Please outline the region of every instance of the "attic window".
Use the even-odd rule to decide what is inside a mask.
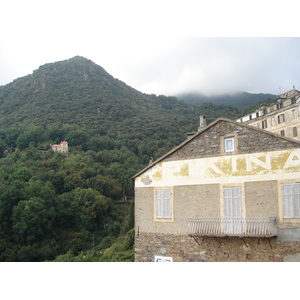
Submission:
[[[225,152],[233,152],[234,150],[234,139],[233,137],[229,137],[224,139]]]

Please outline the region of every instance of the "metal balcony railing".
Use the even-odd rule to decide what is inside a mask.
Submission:
[[[201,236],[222,237],[226,236],[245,237],[271,237],[277,235],[277,230],[275,226],[275,217],[265,218],[228,219],[216,218],[210,218],[190,217],[188,226],[187,230],[187,234],[191,236]]]

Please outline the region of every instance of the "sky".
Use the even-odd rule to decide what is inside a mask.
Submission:
[[[150,1],[136,0],[121,1],[117,0],[102,1],[36,0],[11,0],[0,3],[0,86],[7,84],[17,78],[30,74],[44,64],[68,59],[78,55],[88,58],[105,69],[108,73],[143,93],[172,96],[188,92],[195,92],[211,95],[244,91],[252,93],[266,93],[279,94],[295,88],[300,90],[300,39],[297,31],[299,19],[297,15],[296,1],[286,0],[284,6],[270,1],[264,7],[261,1],[210,0],[208,5],[205,1],[186,0],[182,1],[154,0]]]

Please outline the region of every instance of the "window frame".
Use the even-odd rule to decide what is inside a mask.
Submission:
[[[234,137],[230,136],[232,137],[224,137],[224,150],[226,153],[230,152],[234,152],[235,150],[235,144],[234,139],[235,141]],[[232,141],[232,147],[229,149],[227,146],[227,142],[230,142],[228,141]]]
[[[298,182],[294,182],[290,183],[281,183],[281,188],[282,196],[281,194],[282,206],[282,216],[283,220],[295,220],[300,219],[300,183]],[[297,190],[297,193],[293,193]]]
[[[154,219],[155,221],[166,222],[173,222],[174,220],[174,215],[173,192],[173,188],[171,187],[159,187],[154,189]],[[160,193],[161,192],[168,192],[169,194],[169,199],[166,199],[158,198],[158,193]],[[158,214],[158,206],[163,206],[162,210],[161,208],[162,214]],[[166,200],[170,201],[168,202],[170,203],[165,203]],[[164,207],[167,205],[169,208]],[[158,203],[162,201],[164,203]],[[167,212],[167,214],[164,213]]]
[[[262,129],[264,129],[268,128],[268,124],[267,120],[262,120]]]
[[[285,118],[284,114],[279,114],[278,117],[278,124],[280,124],[285,123]]]
[[[234,219],[239,218],[237,219],[242,219],[242,203],[241,186],[223,186],[223,193],[224,213],[224,219]]]
[[[293,137],[297,137],[298,135],[298,129],[296,125],[294,128],[293,126]]]
[[[230,211],[230,208],[226,207],[229,204],[226,198],[225,191],[229,189],[233,193],[234,191],[238,191],[238,197],[236,209],[240,210],[240,214],[232,215],[232,220],[244,220],[246,217],[246,210],[245,199],[244,184],[221,184],[220,187],[220,217],[224,220],[230,220],[228,213],[227,213],[229,208]],[[227,233],[231,231],[230,225],[229,223],[228,229],[224,227],[224,231],[227,232]],[[231,196],[232,200],[233,201],[235,197],[237,196],[232,194]]]
[[[230,133],[220,137],[220,151],[222,155],[234,155],[238,153],[238,143],[237,134],[232,132],[233,133]],[[232,149],[234,150],[229,151],[227,150],[226,152],[226,140],[228,139],[232,139],[233,145],[232,143],[233,148]]]
[[[271,117],[271,126],[275,126],[276,125],[275,122],[275,117]]]

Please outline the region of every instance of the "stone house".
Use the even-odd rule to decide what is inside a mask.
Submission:
[[[185,141],[135,175],[135,262],[172,261],[176,262],[199,261],[217,262],[222,261],[300,261],[300,142],[242,123],[226,119],[219,119],[207,126],[201,119],[199,129]]]
[[[235,121],[242,122],[249,125],[256,127],[275,133],[295,139],[300,141],[300,112],[299,108],[300,102],[300,91],[293,89],[281,95],[276,99],[276,103],[268,106],[261,106],[258,110],[240,118]]]
[[[52,150],[57,152],[68,153],[68,143],[66,141],[62,141],[60,144],[56,144],[50,145]]]

